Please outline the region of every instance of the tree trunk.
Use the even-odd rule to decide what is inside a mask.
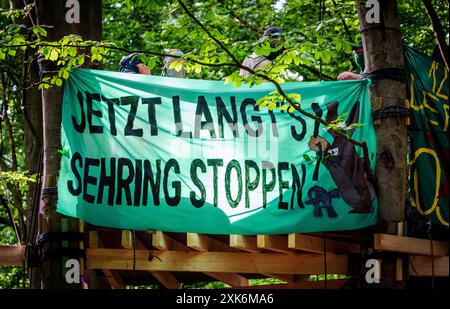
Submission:
[[[383,119],[380,125],[375,127],[377,139],[376,174],[379,185],[378,199],[379,205],[379,221],[383,227],[383,231],[392,234],[397,234],[397,223],[404,220],[406,189],[407,153],[407,131],[404,119],[392,117]],[[367,23],[366,14],[370,8],[365,8],[365,0],[359,6],[359,14],[360,28],[363,29],[362,36],[365,58],[365,72],[372,72],[376,70],[393,68],[404,69],[404,56],[399,23],[399,18],[397,8],[397,2],[393,0],[379,0],[380,8],[380,23]],[[405,82],[382,78],[376,80],[370,92],[372,103],[372,111],[380,108],[377,103],[381,97],[383,108],[397,104],[403,106],[406,93]],[[395,258],[385,257],[382,262],[382,283],[388,287],[395,287],[395,271],[391,271],[395,264]]]
[[[43,25],[54,26],[47,29],[48,33],[47,40],[51,41],[60,39],[64,36],[70,34],[80,35],[84,39],[101,40],[101,0],[79,0],[80,16],[80,23],[66,23],[66,14],[65,1],[57,0],[36,0],[38,24]],[[63,89],[59,87],[54,87],[42,91],[43,125],[43,141],[44,145],[43,168],[43,188],[56,186],[60,165],[61,156],[57,151],[61,149],[60,140],[62,95]],[[57,197],[43,197],[44,203],[44,217],[41,231],[48,233],[71,232],[79,232],[80,228],[78,220],[60,215],[56,211]],[[44,261],[42,284],[42,288],[80,288],[81,284],[68,284],[65,279],[66,268],[64,264],[65,258],[58,255],[54,258],[49,258]],[[51,243],[50,247],[56,249],[61,247],[62,243]],[[68,242],[68,247],[78,247],[79,243],[75,242]]]

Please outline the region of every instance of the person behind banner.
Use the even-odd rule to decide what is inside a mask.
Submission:
[[[361,73],[355,73],[348,71],[343,72],[338,75],[337,79],[340,80],[353,80],[362,79],[363,77],[365,67],[364,58],[364,54],[362,42],[361,40],[356,47],[355,45],[352,49],[353,58],[355,63],[359,69]]]
[[[126,73],[139,74],[149,75],[151,74],[150,70],[142,61],[138,53],[133,53],[131,54],[123,57],[120,62],[120,72]]]
[[[265,67],[283,53],[284,48],[280,48],[276,51],[272,51],[268,56],[258,55],[255,53],[243,60],[242,65],[251,69],[261,69]],[[276,27],[269,27],[262,35],[258,42],[262,42],[266,40],[269,40],[271,48],[274,48],[278,46],[282,43],[284,39],[282,31]],[[240,68],[239,75],[246,77],[250,74],[249,72]]]
[[[186,78],[186,72],[184,68],[185,67],[182,67],[178,70],[177,70],[173,68],[171,70],[170,66],[173,62],[174,60],[178,59],[184,55],[184,53],[178,49],[171,49],[169,52],[170,55],[176,56],[178,57],[171,57],[169,56],[165,57],[163,61],[164,65],[161,75],[161,76],[179,78]],[[183,63],[186,61],[182,59],[178,62]]]

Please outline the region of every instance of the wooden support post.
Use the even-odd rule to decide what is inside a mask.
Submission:
[[[257,238],[256,236],[236,235],[230,235],[230,247],[232,247],[238,249],[242,251],[251,252],[260,252],[261,250],[257,245]]]
[[[295,250],[288,247],[288,237],[286,236],[274,235],[257,235],[257,244],[258,248],[272,251],[282,253],[293,253],[296,251]]]
[[[324,253],[324,241],[323,237],[307,235],[303,234],[289,234],[288,239],[288,248],[309,252],[318,253]],[[360,245],[348,242],[329,239],[326,239],[326,249],[328,253],[360,253]]]

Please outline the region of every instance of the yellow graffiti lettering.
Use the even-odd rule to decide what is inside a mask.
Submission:
[[[445,220],[442,216],[440,209],[440,208],[438,205],[436,208],[436,215],[439,221],[440,222],[445,226],[449,227],[449,222]]]
[[[438,65],[439,66],[437,62],[433,61],[430,67],[428,74],[429,78],[432,74],[433,80],[433,86],[432,91],[435,92],[436,86],[436,73],[438,69]]]
[[[441,82],[437,92],[436,91],[436,96],[437,96],[445,100],[448,100],[448,97],[448,96],[441,93],[442,89],[444,85],[447,80],[448,76],[448,72],[445,68],[444,70],[444,78]],[[448,101],[447,102],[446,102],[448,106]]]
[[[441,177],[441,171],[439,159],[435,151],[431,149],[427,148],[418,148],[415,153],[413,159],[410,163],[412,166],[420,156],[422,154],[429,154],[435,159],[436,169],[435,190],[435,194],[433,202],[431,207],[424,211],[420,203],[419,194],[420,196],[419,189],[419,184],[417,172],[417,169],[414,170],[414,174],[413,176],[414,180],[415,198],[415,204],[419,212],[423,215],[428,215],[435,210],[439,200],[440,181]]]

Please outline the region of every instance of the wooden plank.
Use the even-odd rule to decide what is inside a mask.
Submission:
[[[197,251],[201,251],[206,252],[206,251],[227,252],[239,252],[239,250],[233,248],[228,245],[209,236],[201,234],[193,233],[187,233],[187,247],[188,247]]]
[[[241,289],[325,289],[325,281],[303,281],[303,282],[299,282],[283,284],[256,285],[254,286],[241,287]],[[347,281],[346,279],[339,279],[337,280],[327,280],[327,284],[326,289],[338,289],[342,288]]]
[[[288,237],[286,236],[274,235],[257,235],[257,246],[258,248],[272,251],[282,253],[294,253],[295,251],[294,249],[290,249],[288,246]]]
[[[181,288],[181,284],[175,277],[172,273],[164,271],[155,271],[150,273],[166,288],[169,289],[179,289]]]
[[[126,287],[118,271],[114,270],[111,270],[107,268],[102,268],[102,272],[104,273],[105,277],[110,285],[112,289],[125,289]],[[103,243],[100,237],[98,237],[98,233],[95,231],[97,235],[97,244],[99,248],[103,248]]]
[[[416,255],[420,255],[431,256],[430,245],[430,240],[408,237],[384,234],[374,234],[374,250],[384,251],[406,253]],[[449,254],[448,242],[442,241],[433,241],[433,256],[448,256]]]
[[[97,248],[99,247],[98,242],[99,237],[98,236],[98,232],[96,231],[89,231],[89,247],[93,248]]]
[[[239,253],[217,252],[191,252],[169,251],[153,251],[155,258],[150,261],[148,259],[148,250],[136,250],[136,270],[162,271],[207,272],[257,273],[292,274],[319,274],[324,273],[324,262],[323,255],[319,254],[288,254],[266,253]],[[116,269],[131,270],[133,266],[131,262],[133,253],[130,250],[120,249],[87,248],[87,267],[90,269]],[[348,266],[347,264],[348,260],[346,255],[330,255],[327,259],[327,270],[329,274],[346,274]]]
[[[284,274],[262,274],[270,278],[272,278],[284,281],[288,283],[292,283],[304,281],[309,281],[310,277],[310,275],[304,275],[292,274],[288,275]]]
[[[169,236],[167,234],[160,231],[155,231],[152,235],[152,246],[158,249],[158,250],[169,251],[167,250],[176,251],[186,251],[187,247],[184,245],[175,240]]]
[[[133,247],[133,236],[131,231],[129,230],[122,230],[121,233],[121,246],[126,249],[132,249]]]
[[[248,279],[238,274],[234,273],[227,273],[209,272],[205,272],[205,274],[232,287],[237,287],[246,286],[250,285]]]
[[[241,250],[241,251],[252,252],[257,253],[255,252],[260,252],[261,250],[257,245],[257,237],[255,236],[239,235],[230,235],[230,247],[232,247]]]
[[[432,277],[432,257],[424,256],[410,256],[409,270],[410,276],[427,277]],[[442,256],[440,257],[434,257],[434,276],[439,277],[449,277],[449,256]]]
[[[25,246],[21,245],[0,245],[0,265],[13,266],[23,266],[24,260],[24,258]]]
[[[403,258],[400,257],[396,259],[395,268],[395,280],[398,281],[403,281]],[[403,236],[404,230],[404,222],[398,222],[397,225],[397,236]]]
[[[324,241],[322,237],[302,234],[289,234],[288,239],[288,248],[304,251],[315,253],[324,253]],[[360,245],[348,242],[330,239],[326,239],[326,249],[328,253],[360,253]]]
[[[102,269],[102,270],[105,276],[105,277],[111,286],[112,289],[125,289],[126,287],[118,271],[112,270],[105,268]]]

